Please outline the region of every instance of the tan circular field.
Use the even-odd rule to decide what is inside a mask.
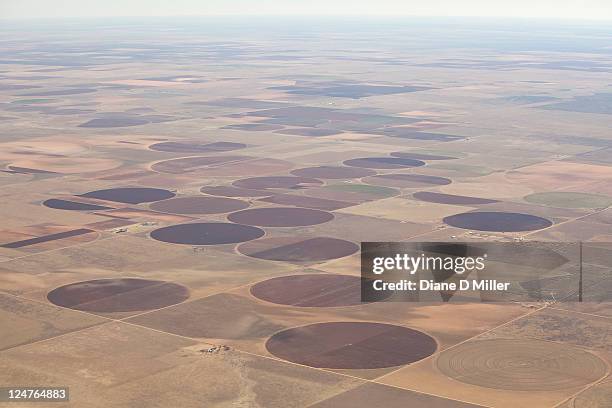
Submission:
[[[574,346],[536,340],[512,339],[492,339],[468,342],[441,353],[437,360],[437,367],[445,375],[457,381],[488,388],[518,391],[552,391],[584,386],[598,380],[607,374],[607,364],[595,355]]]
[[[121,165],[121,162],[113,159],[88,157],[75,157],[30,157],[29,159],[19,160],[12,162],[11,166],[41,170],[52,172],[68,174],[86,173],[107,170],[115,168]]]

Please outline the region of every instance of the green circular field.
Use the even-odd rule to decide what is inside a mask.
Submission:
[[[561,208],[604,208],[612,205],[612,197],[610,197],[594,194],[571,192],[546,192],[542,193],[536,193],[524,197],[525,200],[532,203]]]

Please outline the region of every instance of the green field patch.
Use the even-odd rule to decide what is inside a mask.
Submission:
[[[325,188],[337,191],[341,191],[359,193],[363,193],[381,196],[386,197],[392,196],[398,194],[397,190],[391,188],[361,184],[336,184],[323,187]]]
[[[560,208],[605,208],[612,205],[612,198],[610,197],[594,194],[574,192],[544,192],[542,193],[535,193],[524,197],[525,201],[532,203],[537,204]]]
[[[22,99],[13,101],[10,103],[19,104],[39,104],[50,103],[55,101],[54,99],[44,98],[36,98],[32,99]]]

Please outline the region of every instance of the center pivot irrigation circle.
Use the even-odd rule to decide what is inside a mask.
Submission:
[[[189,298],[189,290],[184,286],[174,283],[162,281],[133,278],[118,278],[116,279],[102,279],[79,282],[59,287],[49,292],[47,297],[50,302],[56,305],[76,310],[102,313],[125,312],[152,310],[180,303]]]
[[[92,204],[59,199],[49,199],[41,203],[45,206],[49,208],[56,209],[74,211],[97,211],[108,210],[113,209],[110,207]]]
[[[264,231],[258,228],[246,225],[241,225],[229,223],[192,223],[175,225],[157,229],[151,232],[150,236],[156,240],[169,243],[189,245],[215,245],[237,243],[253,240],[264,235]]]
[[[242,188],[253,189],[297,189],[314,186],[323,185],[322,181],[314,178],[293,176],[265,176],[261,177],[255,177],[237,180],[238,181],[233,182],[233,186]]]
[[[543,229],[551,226],[552,222],[544,218],[527,214],[507,212],[467,212],[445,217],[442,221],[454,227],[473,230],[497,232],[512,232],[529,231]]]
[[[330,166],[320,166],[316,167],[312,167],[297,169],[292,171],[291,174],[301,177],[308,177],[326,179],[345,179],[360,178],[376,174],[376,172],[372,170],[362,168],[352,167]]]
[[[320,368],[339,369],[372,369],[393,367],[412,363],[420,360],[434,353],[437,347],[436,341],[430,336],[422,332],[406,327],[380,323],[362,322],[326,322],[288,329],[277,333],[268,339],[266,346],[267,350],[276,357],[299,364]]]
[[[98,199],[107,201],[118,202],[129,204],[137,204],[158,201],[168,199],[174,197],[175,193],[164,189],[140,187],[125,187],[121,188],[115,188],[92,191],[81,195],[82,197]]]
[[[333,214],[323,211],[310,209],[286,207],[274,207],[270,208],[258,208],[245,210],[233,213],[228,216],[228,220],[236,223],[268,227],[291,227],[315,225],[330,221],[334,218]]]
[[[197,153],[220,152],[231,151],[244,148],[247,146],[241,143],[225,142],[204,143],[192,142],[161,142],[149,146],[149,149],[156,151],[184,153]]]
[[[369,184],[389,187],[406,188],[414,188],[427,187],[439,185],[447,185],[452,183],[451,179],[435,176],[419,174],[397,174],[393,173],[391,174],[383,174],[365,178],[363,181]]]
[[[361,278],[357,276],[332,274],[306,274],[277,277],[260,282],[252,286],[250,291],[252,295],[259,299],[277,304],[301,307],[328,307],[349,306],[361,304]]]
[[[577,347],[556,343],[534,340],[512,339],[493,339],[467,342],[441,353],[437,360],[437,368],[447,376],[461,382],[489,388],[519,391],[549,391],[560,390],[587,385],[603,377],[607,371],[607,364],[598,357]]]
[[[368,157],[366,158],[357,158],[344,161],[343,164],[354,167],[374,169],[391,169],[408,168],[424,166],[426,163],[420,160],[404,158],[390,157]]]
[[[249,207],[249,204],[245,201],[227,198],[211,197],[183,197],[175,198],[154,203],[149,206],[152,210],[177,214],[209,214],[224,213],[241,210]]]
[[[242,244],[237,248],[240,253],[255,258],[276,261],[301,263],[318,262],[341,258],[355,253],[359,250],[359,246],[352,242],[335,238],[325,237],[310,237],[312,238],[292,236],[294,237],[279,237],[267,238]]]

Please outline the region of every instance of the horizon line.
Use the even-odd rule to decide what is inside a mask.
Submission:
[[[202,18],[253,18],[257,19],[268,18],[272,19],[283,18],[309,18],[355,20],[372,20],[370,21],[413,19],[431,19],[450,20],[454,19],[475,20],[518,20],[527,22],[531,21],[535,22],[539,21],[567,23],[603,23],[612,21],[612,17],[603,17],[599,18],[589,17],[531,16],[470,15],[439,15],[417,14],[345,14],[297,13],[293,14],[247,13],[243,14],[233,13],[209,13],[207,14],[176,14],[144,15],[108,15],[92,16],[88,15],[80,16],[42,16],[30,17],[16,16],[6,17],[0,16],[0,21],[6,21],[54,22],[83,20],[118,19],[141,19]]]

